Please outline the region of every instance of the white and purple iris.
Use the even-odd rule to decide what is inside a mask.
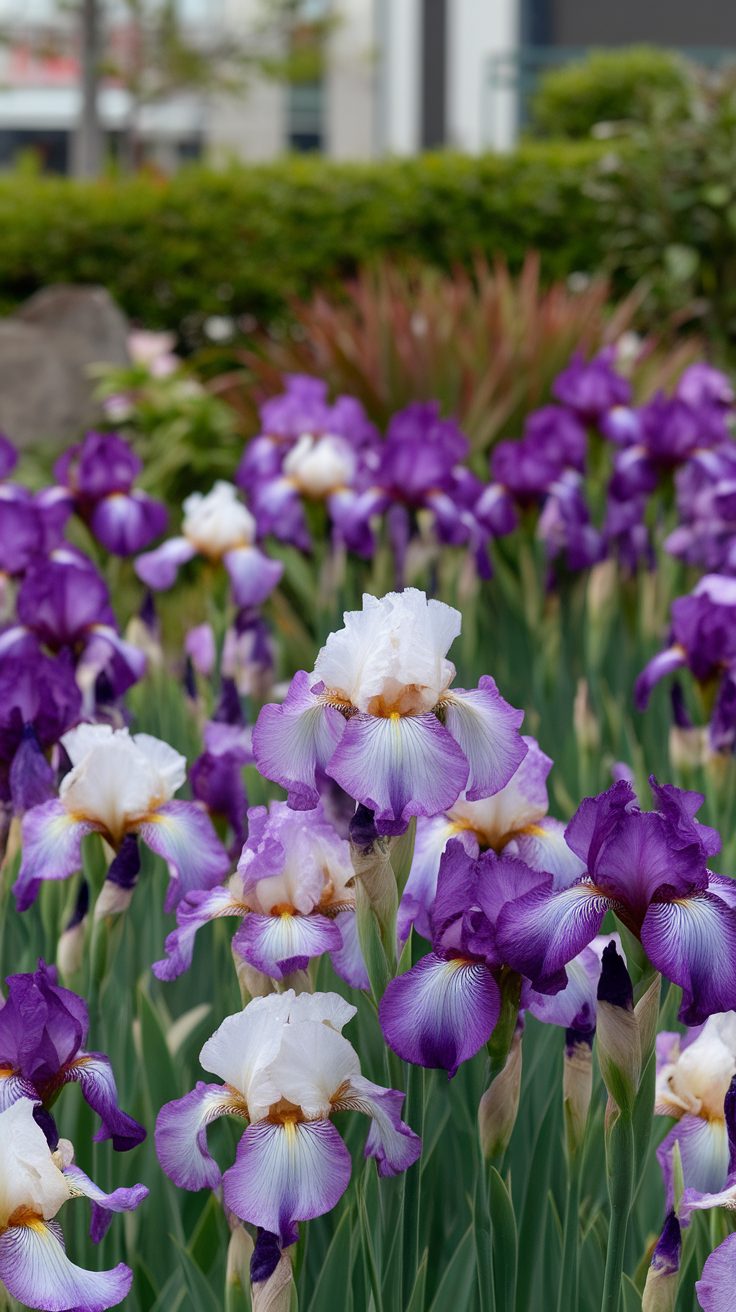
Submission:
[[[660,1115],[676,1118],[677,1122],[660,1145],[657,1154],[665,1179],[668,1209],[673,1206],[672,1156],[676,1143],[679,1147],[685,1190],[707,1195],[718,1194],[726,1187],[730,1164],[729,1128],[726,1122],[726,1096],[736,1072],[736,1012],[712,1014],[704,1025],[683,1035],[673,1032],[662,1032],[657,1037],[657,1076],[655,1110]]]
[[[306,969],[311,959],[328,952],[336,971],[354,987],[369,987],[357,937],[352,867],[349,844],[336,833],[320,806],[306,815],[292,810],[283,802],[273,802],[267,807],[252,807],[248,813],[248,835],[236,872],[225,887],[191,893],[177,907],[177,927],[166,941],[167,958],[153,966],[159,979],[174,979],[191,965],[195,935],[207,921],[231,915],[242,920],[233,940],[233,951],[247,964],[272,979],[281,980],[293,972]]]
[[[54,1220],[64,1203],[75,1197],[85,1196],[93,1203],[93,1212],[117,1212],[133,1210],[149,1193],[142,1184],[105,1194],[74,1165],[71,1144],[62,1140],[53,1154],[34,1117],[34,1103],[25,1097],[0,1112],[0,1285],[22,1304],[49,1312],[98,1312],[117,1305],[129,1294],[133,1272],[122,1263],[110,1271],[92,1272],[78,1267],[67,1257],[59,1228]]]
[[[351,1175],[351,1156],[330,1118],[339,1110],[358,1110],[372,1118],[364,1154],[376,1159],[380,1176],[394,1175],[410,1167],[420,1155],[421,1141],[399,1117],[404,1094],[372,1083],[362,1076],[358,1055],[341,1031],[357,1011],[335,993],[297,995],[292,990],[252,1000],[243,1011],[226,1019],[201,1050],[200,1064],[223,1080],[223,1085],[199,1083],[190,1094],[165,1106],[158,1115],[155,1144],[162,1167],[178,1186],[192,1190],[223,1185],[224,1205],[239,1218],[277,1236],[282,1247],[296,1242],[298,1222],[320,1216],[334,1207],[346,1189]],[[238,1147],[235,1163],[223,1175],[207,1150],[206,1129],[213,1120],[228,1113],[248,1123]]]
[[[208,494],[192,493],[183,504],[184,515],[181,535],[170,539],[153,551],[139,556],[135,563],[136,572],[141,580],[154,590],[166,590],[174,584],[179,568],[198,555],[214,563],[222,563],[229,575],[234,602],[240,607],[259,606],[276,587],[283,571],[282,563],[269,559],[255,544],[257,530],[255,518],[240,500],[235,485],[219,480]]]
[[[22,823],[22,861],[14,891],[20,911],[32,904],[44,879],[64,879],[81,868],[81,843],[86,834],[99,833],[116,853],[107,880],[129,895],[134,886],[140,865],[136,836],[168,863],[172,878],[166,905],[174,905],[182,893],[219,883],[226,873],[230,862],[205,812],[193,803],[172,798],[186,779],[186,759],[164,742],[147,734],[130,735],[127,729],[113,730],[110,726],[82,724],[61,739],[73,767],[62,780],[58,797],[27,810]]]
[[[310,674],[302,670],[294,676],[284,704],[263,707],[254,731],[254,752],[260,772],[287,788],[293,809],[310,809],[318,803],[318,773],[329,775],[351,797],[374,812],[378,833],[402,833],[412,816],[434,816],[452,806],[463,791],[470,801],[496,794],[509,780],[528,750],[517,730],[524,715],[504,701],[491,677],[484,676],[475,690],[451,689],[456,667],[445,657],[461,626],[460,612],[413,589],[377,598],[365,594],[361,611],[345,613],[345,627],[329,636]]]

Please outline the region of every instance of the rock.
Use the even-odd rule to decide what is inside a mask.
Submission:
[[[77,438],[100,418],[99,408],[92,399],[95,382],[88,369],[95,364],[125,365],[128,361],[127,345],[128,325],[124,316],[104,287],[55,285],[41,290],[24,303],[14,315],[0,321],[0,430],[22,449],[41,442],[58,448]]]

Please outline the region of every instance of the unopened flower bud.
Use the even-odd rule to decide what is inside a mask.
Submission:
[[[278,1237],[260,1229],[250,1264],[252,1312],[289,1312],[292,1291],[293,1277],[291,1261],[288,1255],[280,1249]]]
[[[618,567],[615,560],[611,559],[595,564],[590,571],[587,586],[587,609],[589,619],[594,622],[599,621],[612,609],[616,594],[618,574]]]
[[[254,1250],[253,1240],[250,1235],[241,1224],[235,1224],[232,1230],[227,1253],[226,1278],[227,1285],[235,1286],[247,1291],[250,1285],[250,1265]]]
[[[391,839],[377,835],[372,811],[359,804],[350,825],[350,844],[351,858],[356,878],[378,922],[384,943],[390,942],[393,938],[398,901],[396,878],[391,859]],[[357,905],[359,917],[361,913],[361,899],[357,898]]]
[[[574,699],[573,714],[573,726],[578,745],[582,750],[590,752],[596,751],[600,744],[600,728],[597,719],[590,706],[588,685],[587,680],[580,678],[578,682]]]
[[[677,1297],[679,1278],[681,1247],[681,1227],[674,1213],[670,1213],[666,1220],[661,1234],[654,1248],[642,1298],[642,1312],[673,1312]]]
[[[631,1113],[640,1077],[641,1055],[639,1029],[634,1011],[632,984],[623,957],[619,955],[615,943],[611,941],[602,953],[602,970],[597,992],[598,1002],[597,1037],[599,1062],[602,1076],[612,1102],[621,1111],[627,1114]]]
[[[583,1143],[588,1117],[592,1091],[592,1034],[583,1034],[574,1030],[567,1030],[563,1070],[563,1101],[568,1155],[572,1157],[578,1153]]]
[[[517,1032],[514,1036],[506,1062],[502,1071],[492,1082],[481,1098],[478,1110],[478,1125],[481,1149],[485,1158],[494,1158],[502,1155],[508,1146],[518,1113],[522,1070],[522,1032]]]

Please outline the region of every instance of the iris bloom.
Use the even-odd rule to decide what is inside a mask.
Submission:
[[[718,833],[693,818],[704,798],[699,794],[657,784],[653,777],[650,782],[658,810],[642,813],[631,785],[621,780],[602,795],[584,800],[566,829],[566,842],[585,865],[584,876],[571,880],[567,887],[534,889],[505,909],[498,934],[503,950],[541,992],[555,992],[565,981],[565,966],[597,935],[607,911],[612,909],[629,930],[639,938],[653,966],[684,991],[680,1019],[687,1024],[697,1024],[713,1013],[736,1006],[736,882],[708,871],[707,859],[721,848]]]
[[[284,565],[268,558],[256,547],[256,520],[239,499],[235,485],[219,480],[207,495],[193,493],[185,500],[181,536],[171,538],[156,549],[137,558],[135,568],[139,578],[154,590],[165,590],[173,585],[180,567],[198,555],[213,562],[223,564],[230,578],[233,598],[238,606],[259,605],[270,595],[281,577]]]
[[[117,1305],[129,1294],[133,1272],[122,1263],[110,1271],[90,1272],[75,1265],[66,1255],[58,1225],[52,1223],[63,1204],[75,1196],[88,1196],[96,1212],[133,1210],[149,1193],[142,1184],[107,1195],[71,1163],[71,1145],[63,1140],[53,1154],[34,1117],[34,1103],[25,1097],[0,1112],[0,1282],[12,1297],[24,1305],[53,1312],[98,1312]],[[96,1228],[93,1221],[93,1237],[100,1238],[107,1224]]]
[[[112,433],[88,432],[83,442],[69,448],[54,465],[55,476],[76,512],[87,525],[95,538],[112,554],[128,556],[142,550],[166,530],[167,514],[164,505],[132,486],[143,467],[141,460],[121,437]]]
[[[345,627],[329,636],[310,674],[300,670],[293,679],[284,704],[263,707],[254,730],[254,752],[260,772],[284,786],[294,809],[312,809],[319,799],[317,772],[322,770],[359,802],[373,811],[379,833],[394,834],[404,831],[411,815],[430,816],[448,810],[464,790],[470,801],[495,794],[508,782],[527,751],[517,729],[523,716],[502,698],[493,679],[485,675],[476,690],[450,689],[456,668],[445,656],[461,627],[459,612],[413,588],[378,599],[364,594],[362,611],[345,613]]]
[[[166,941],[167,959],[153,966],[158,979],[173,979],[191,965],[195,935],[201,926],[217,917],[236,916],[243,920],[233,939],[234,952],[252,967],[277,981],[297,970],[306,969],[311,959],[328,951],[339,974],[355,987],[369,986],[358,943],[355,913],[355,894],[351,884],[354,874],[348,842],[338,836],[320,806],[307,815],[292,811],[284,802],[273,802],[267,807],[252,807],[248,813],[248,836],[235,874],[225,887],[189,894],[177,908],[178,927]]]
[[[657,1077],[655,1111],[661,1115],[676,1118],[677,1122],[660,1145],[657,1155],[665,1177],[668,1207],[672,1207],[672,1154],[675,1144],[679,1145],[685,1187],[705,1194],[719,1192],[725,1187],[729,1169],[729,1139],[724,1107],[726,1095],[736,1071],[736,1012],[711,1015],[699,1031],[692,1031],[684,1036],[678,1033],[660,1033],[657,1038]]]
[[[81,868],[81,842],[88,833],[99,832],[120,858],[110,867],[109,878],[131,891],[139,868],[135,835],[169,864],[171,876],[167,905],[173,904],[183,892],[219,883],[228,869],[229,860],[206,815],[195,803],[171,799],[186,779],[186,759],[167,744],[147,734],[130,735],[127,729],[112,730],[108,725],[81,725],[61,739],[73,768],[62,780],[58,798],[27,810],[22,823],[22,862],[14,891],[19,909],[24,910],[33,902],[43,879],[64,879]]]
[[[225,1206],[238,1217],[279,1237],[282,1246],[296,1242],[298,1222],[324,1214],[335,1206],[349,1184],[352,1158],[330,1118],[338,1110],[359,1110],[373,1119],[364,1152],[377,1160],[379,1176],[391,1176],[408,1168],[420,1156],[421,1140],[399,1119],[404,1093],[374,1084],[362,1076],[358,1056],[341,1031],[357,1010],[334,993],[296,995],[292,990],[252,1000],[243,1011],[227,1018],[201,1050],[200,1064],[225,1082],[221,1085],[199,1083],[190,1094],[165,1106],[157,1116],[156,1143],[160,1164],[177,1185],[186,1189],[215,1188],[221,1183],[221,1172],[206,1148],[206,1127],[219,1116],[230,1114],[249,1122],[238,1147],[235,1163],[222,1177]]]
[[[85,1100],[100,1117],[102,1124],[96,1140],[111,1139],[115,1150],[127,1152],[145,1139],[145,1129],[118,1107],[115,1081],[110,1061],[104,1054],[84,1051],[89,1022],[87,1007],[83,999],[57,984],[55,972],[41,961],[36,972],[8,976],[8,998],[0,1008],[0,1112],[24,1097],[38,1105],[36,1115],[54,1149],[59,1136],[50,1109],[64,1086],[77,1082]]]
[[[583,872],[583,865],[565,843],[563,823],[548,816],[548,798],[546,780],[553,763],[532,736],[523,736],[527,752],[509,781],[493,796],[474,801],[462,796],[443,815],[418,819],[412,865],[399,908],[399,934],[404,939],[411,923],[426,938],[430,937],[429,918],[435,894],[440,859],[449,841],[457,838],[472,857],[487,849],[518,856],[533,868],[552,872],[558,880]]]

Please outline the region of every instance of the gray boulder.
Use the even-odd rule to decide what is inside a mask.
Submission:
[[[91,364],[125,365],[128,361],[127,345],[128,325],[125,317],[104,287],[54,285],[37,292],[11,316],[0,320],[0,430],[22,449],[40,444],[62,447],[100,419],[99,407],[92,399],[95,382],[89,371]]]

